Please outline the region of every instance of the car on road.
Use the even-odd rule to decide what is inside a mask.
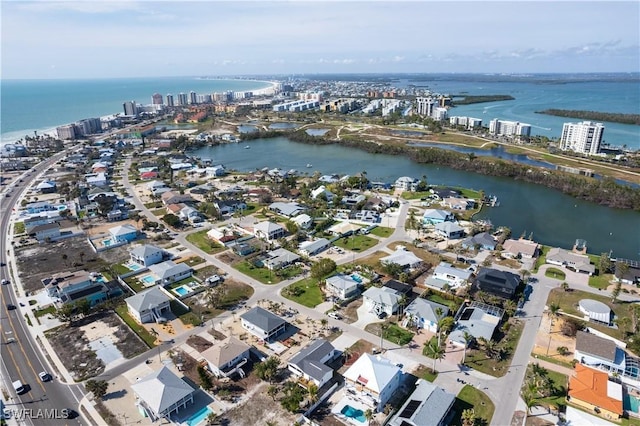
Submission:
[[[44,382],[50,381],[52,378],[52,377],[49,373],[45,371],[42,371],[38,373],[38,375],[41,381]]]
[[[2,279],[1,283],[2,285],[6,285],[10,283],[9,282],[7,279]]]
[[[67,408],[62,411],[64,412],[63,417],[66,419],[74,419],[78,417],[79,416],[78,412],[70,408]]]
[[[341,320],[342,318],[342,316],[335,312],[331,312],[327,314],[329,317],[337,320]]]
[[[6,306],[8,311],[9,310],[15,310],[16,308],[16,306],[12,304],[8,304]]]
[[[21,394],[25,392],[26,391],[25,386],[20,380],[17,380],[12,383],[13,387],[17,394]]]
[[[379,319],[383,319],[387,317],[387,313],[385,312],[381,312],[377,315]]]

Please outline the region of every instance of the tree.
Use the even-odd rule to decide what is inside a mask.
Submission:
[[[272,385],[268,387],[267,392],[267,393],[272,399],[274,401],[277,399],[275,398],[279,392],[279,388],[277,386],[273,385]]]
[[[218,414],[214,412],[211,412],[207,415],[206,420],[208,426],[212,426],[219,425],[220,423],[220,419]]]
[[[266,360],[259,363],[255,366],[255,370],[257,375],[260,379],[268,381],[270,384],[276,376],[279,370],[280,362],[279,358],[272,356]]]
[[[311,267],[311,276],[319,281],[321,279],[335,270],[337,266],[334,260],[325,258],[313,263]]]
[[[476,422],[476,416],[475,411],[472,407],[471,409],[466,409],[462,411],[461,417],[463,424],[463,426],[475,426]]]
[[[314,404],[318,399],[318,390],[319,390],[316,384],[315,383],[311,383],[307,388],[307,393],[311,404]]]
[[[170,226],[173,227],[177,227],[180,223],[181,222],[179,217],[173,214],[169,213],[170,214],[165,214],[162,218],[162,220]]]
[[[613,303],[617,303],[617,299],[621,291],[622,287],[622,282],[619,280],[617,280],[611,292],[612,301]]]
[[[369,408],[365,411],[364,415],[367,421],[367,422],[371,422],[371,419],[372,421],[374,415],[373,410]]]
[[[561,347],[557,347],[557,349],[556,349],[559,355],[564,356],[568,355],[569,353],[569,351],[567,347],[565,346],[559,346]]]
[[[441,336],[443,335],[447,335],[453,328],[455,324],[455,322],[454,318],[449,316],[445,316],[438,321],[438,343],[440,346],[441,342]]]
[[[568,292],[570,289],[570,287],[568,283],[567,282],[563,282],[560,286],[563,291]]]
[[[474,339],[474,336],[469,333],[466,329],[463,333],[463,339],[465,344],[464,346],[462,364],[464,364],[466,359],[466,353],[467,349]]]
[[[629,271],[629,264],[625,262],[620,260],[621,261],[616,261],[615,268],[615,275],[619,282],[621,283],[621,281]]]
[[[537,400],[535,395],[532,392],[526,391],[521,394],[521,395],[527,409],[526,413],[527,417],[531,414],[531,410],[535,407],[540,405]]]
[[[632,321],[631,318],[624,316],[625,317],[620,317],[615,320],[615,322],[623,335],[624,336],[626,336],[628,330],[631,325]]]
[[[88,380],[85,384],[86,390],[92,393],[94,397],[100,399],[106,395],[109,384],[106,380]]]
[[[383,270],[386,274],[395,278],[398,278],[401,273],[403,272],[404,268],[400,265],[396,263],[392,262],[388,262],[381,265]]]
[[[513,316],[517,308],[517,305],[515,301],[511,300],[506,300],[503,305],[503,307],[508,316]]]
[[[438,342],[434,340],[430,340],[425,346],[426,355],[433,359],[433,367],[432,369],[435,373],[436,369],[436,361],[445,358],[445,350]]]
[[[600,255],[599,262],[598,267],[599,265],[599,274],[605,274],[611,271],[612,267],[612,264],[609,252],[605,252]]]
[[[573,318],[565,318],[561,327],[561,331],[563,335],[570,337],[575,337],[578,331],[583,330],[585,326],[583,322]]]
[[[212,384],[211,379],[209,375],[204,366],[200,365],[197,367],[197,371],[199,376],[200,381],[200,385],[205,391],[209,391],[212,387]]]

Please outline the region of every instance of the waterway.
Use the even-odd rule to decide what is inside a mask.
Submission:
[[[634,211],[609,208],[585,201],[575,199],[558,191],[541,186],[505,178],[486,176],[433,165],[417,164],[404,157],[379,154],[371,154],[355,149],[338,145],[319,146],[297,143],[283,137],[268,139],[257,139],[248,142],[252,149],[244,150],[245,144],[229,144],[200,148],[190,154],[198,157],[211,158],[217,164],[223,164],[229,169],[247,172],[266,167],[273,168],[277,167],[285,170],[294,169],[306,174],[318,171],[323,174],[355,174],[366,170],[369,180],[394,183],[399,176],[409,176],[419,178],[426,174],[429,184],[463,187],[484,191],[497,196],[500,202],[500,207],[483,209],[477,218],[488,219],[496,226],[508,226],[516,237],[523,233],[528,235],[532,232],[535,240],[546,245],[570,248],[577,238],[587,239],[588,251],[596,254],[612,251],[613,257],[640,259],[640,213]],[[305,168],[308,163],[313,163],[313,168]]]

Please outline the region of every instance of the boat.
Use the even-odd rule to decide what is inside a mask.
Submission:
[[[310,163],[306,164],[307,169],[308,168],[311,168],[312,166],[312,164],[308,164]]]
[[[250,147],[251,146],[247,145],[243,148],[248,149],[250,149]]]

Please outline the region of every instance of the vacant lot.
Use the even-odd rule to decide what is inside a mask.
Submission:
[[[287,426],[295,424],[299,414],[292,414],[283,409],[279,403],[273,401],[271,397],[267,396],[266,391],[268,384],[263,382],[255,391],[248,401],[244,404],[230,410],[223,414],[223,419],[226,419],[231,425],[238,426],[249,426],[269,424]]]
[[[55,242],[29,246],[15,250],[20,278],[26,292],[32,292],[44,289],[41,280],[57,273],[84,269],[88,271],[100,271],[113,263],[117,263],[129,257],[124,248],[120,247],[98,254],[93,251],[84,237],[75,237]]]

